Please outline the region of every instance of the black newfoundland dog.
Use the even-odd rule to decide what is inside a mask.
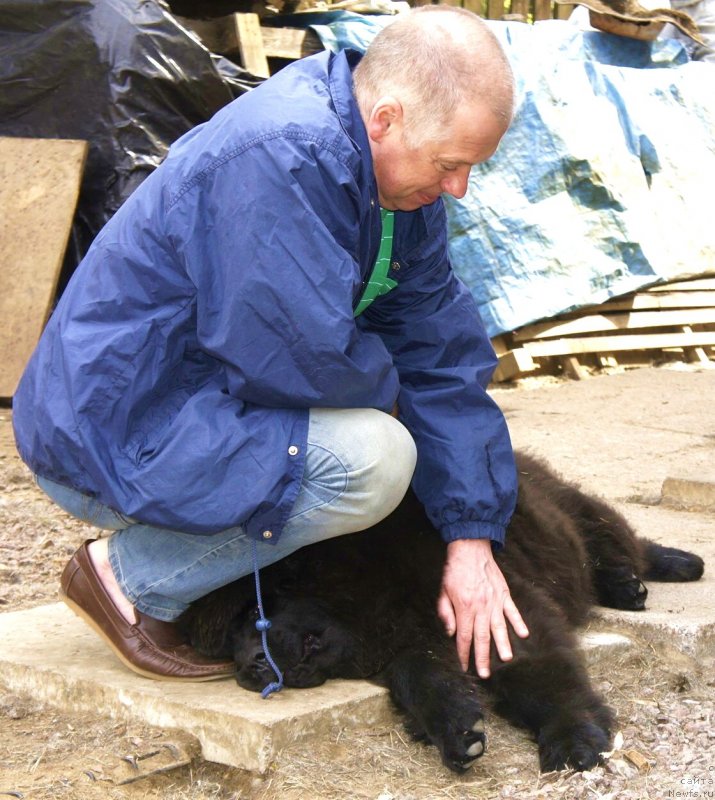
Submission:
[[[447,638],[436,612],[445,548],[414,496],[408,495],[392,515],[368,531],[341,537],[304,548],[261,572],[265,614],[273,623],[268,635],[269,649],[288,687],[314,687],[331,678],[368,678],[387,686],[412,735],[437,746],[447,767],[459,772],[468,769],[485,750],[485,731],[480,693],[486,689],[494,698],[496,710],[511,721],[532,731],[538,742],[541,770],[590,769],[610,746],[613,714],[591,686],[574,631],[595,604],[622,609],[643,610],[648,592],[641,581],[693,581],[703,574],[703,562],[698,556],[638,538],[619,512],[559,478],[541,461],[519,453],[520,488],[516,512],[509,527],[507,545],[496,557],[531,634],[525,641],[512,636],[513,661],[502,663],[492,651],[491,678],[482,680],[460,668],[453,639]],[[248,690],[261,691],[274,677],[255,625],[257,614],[254,579],[251,575],[198,600],[183,617],[193,644],[209,656],[235,658],[237,683]]]

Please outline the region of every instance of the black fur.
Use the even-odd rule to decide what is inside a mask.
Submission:
[[[261,572],[265,613],[270,619],[269,648],[289,687],[315,687],[330,678],[371,678],[387,686],[412,735],[438,746],[445,764],[461,773],[485,751],[485,731],[479,692],[486,687],[495,699],[496,710],[515,723],[531,730],[538,741],[541,770],[547,771],[569,767],[583,771],[596,765],[611,743],[612,713],[592,688],[576,640],[575,627],[584,622],[593,603],[622,609],[643,610],[648,592],[640,579],[689,581],[699,579],[704,569],[700,557],[638,538],[620,513],[556,476],[542,461],[519,453],[520,490],[505,549],[496,555],[513,597],[531,632],[525,641],[511,635],[514,659],[504,664],[492,653],[492,677],[485,682],[460,669],[453,640],[447,637],[435,612],[446,548],[429,523],[419,503],[410,494],[389,518],[367,531],[330,540],[303,549]],[[249,690],[260,690],[274,678],[255,629],[256,601],[251,576],[217,591],[196,602],[183,618],[192,641],[206,655],[236,658],[238,683]]]

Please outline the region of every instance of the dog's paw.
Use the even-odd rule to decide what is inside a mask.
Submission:
[[[704,564],[703,559],[694,553],[676,548],[666,547],[656,543],[644,540],[646,561],[645,579],[650,580],[668,582],[687,582],[700,579],[704,571]]]
[[[538,738],[540,765],[541,772],[569,769],[580,771],[589,770],[602,762],[604,753],[610,749],[610,731],[593,721],[583,721],[566,724],[545,726],[541,731]]]
[[[430,725],[430,738],[439,749],[444,763],[448,768],[458,773],[468,770],[485,751],[486,747],[485,723],[479,698],[475,686],[466,687],[462,686],[459,692],[453,692],[442,706],[440,712]]]
[[[485,751],[486,747],[486,737],[484,719],[481,715],[466,729],[461,730],[452,736],[450,740],[444,742],[442,753],[444,763],[452,770],[460,773],[468,770]]]
[[[599,584],[599,599],[602,604],[608,607],[624,610],[643,610],[645,607],[648,591],[637,575],[628,566],[601,573]]]
[[[450,770],[461,773],[469,769],[480,756],[485,752],[486,744],[485,724],[479,700],[474,689],[461,690],[457,695],[452,686],[450,691],[433,695],[429,704],[421,707],[417,716],[408,715],[405,724],[413,739],[434,745],[439,751],[443,762]]]

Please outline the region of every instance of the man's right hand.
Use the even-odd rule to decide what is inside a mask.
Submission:
[[[504,661],[512,660],[512,651],[507,628],[506,619],[511,625],[518,637],[527,638],[529,631],[512,599],[505,579],[493,557],[490,540],[484,539],[463,539],[450,542],[447,548],[447,558],[443,572],[442,589],[438,602],[438,613],[449,635],[456,635],[456,643],[459,660],[464,670],[468,669],[470,652],[474,644],[476,669],[480,678],[490,677],[490,644],[492,635],[498,656]]]

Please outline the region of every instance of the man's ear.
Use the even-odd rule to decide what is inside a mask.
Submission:
[[[381,98],[374,104],[367,123],[368,136],[376,143],[381,143],[388,136],[401,133],[403,122],[403,109],[401,104],[395,97],[387,95]]]

